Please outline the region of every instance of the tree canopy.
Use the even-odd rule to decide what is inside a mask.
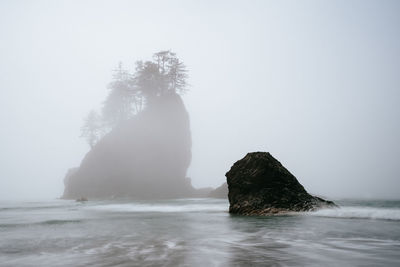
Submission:
[[[152,60],[142,61],[137,61],[135,65],[135,70],[131,71],[124,69],[123,64],[120,62],[115,70],[113,70],[112,80],[108,85],[109,92],[103,104],[101,112],[101,117],[97,115],[100,127],[104,129],[92,136],[92,132],[95,128],[90,121],[95,119],[94,113],[90,112],[82,129],[82,136],[86,137],[89,144],[92,147],[103,132],[107,132],[118,125],[122,122],[127,120],[142,110],[147,106],[155,102],[154,99],[169,94],[178,94],[182,95],[187,92],[188,85],[187,80],[188,76],[186,67],[183,62],[179,60],[174,52],[168,50],[158,52],[154,54]],[[98,138],[93,138],[97,134]]]
[[[91,148],[92,148],[101,137],[102,133],[101,134],[102,128],[101,121],[100,117],[96,111],[93,110],[92,109],[84,120],[84,124],[81,128],[81,137],[84,137]]]
[[[136,67],[134,72],[130,72],[122,68],[122,63],[119,64],[117,69],[113,71],[113,79],[108,87],[110,91],[108,96],[104,103],[102,113],[107,125],[113,127],[120,122],[128,119],[139,112],[155,98],[170,93],[185,94],[187,87],[187,73],[186,66],[177,58],[176,54],[168,50],[169,51],[161,51],[153,55],[153,60],[136,62]]]

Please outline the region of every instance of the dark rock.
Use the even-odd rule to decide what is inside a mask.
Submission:
[[[81,197],[77,199],[76,198],[76,202],[86,202],[89,200],[85,197]]]
[[[223,184],[214,190],[213,190],[209,193],[208,197],[217,198],[222,198],[226,199],[228,196],[228,187],[227,183],[223,183]]]
[[[308,194],[304,188],[290,172],[268,152],[254,152],[248,154],[242,159],[236,162],[226,174],[229,192],[228,196],[230,204],[229,211],[230,213],[246,215],[264,215],[291,212],[310,211],[325,207],[332,207],[337,206],[332,202]]]

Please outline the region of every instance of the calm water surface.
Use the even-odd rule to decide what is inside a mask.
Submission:
[[[267,217],[254,217],[232,216],[227,212],[228,204],[227,200],[211,199],[177,199],[179,200],[136,202],[109,201],[80,203],[74,201],[58,200],[39,202],[0,202],[0,266],[7,266],[400,266],[400,201],[338,201],[342,208],[323,210],[317,212]]]

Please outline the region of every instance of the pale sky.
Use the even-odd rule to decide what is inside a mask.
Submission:
[[[83,118],[92,108],[99,109],[107,93],[106,87],[111,78],[111,71],[121,61],[131,68],[136,60],[149,59],[155,51],[172,49],[189,69],[191,91],[183,97],[190,116],[193,142],[193,158],[188,174],[196,187],[218,186],[225,181],[225,174],[233,163],[252,151],[268,151],[293,173],[309,192],[327,197],[400,198],[400,141],[400,1],[394,1],[199,1],[10,1],[2,0],[0,8],[0,199],[23,198],[55,198],[62,194],[64,176],[68,168],[78,166],[89,147],[79,136]]]

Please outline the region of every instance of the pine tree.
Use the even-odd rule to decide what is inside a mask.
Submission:
[[[84,137],[91,148],[92,148],[101,137],[102,133],[101,121],[100,117],[96,111],[93,110],[92,109],[84,120],[84,124],[81,128],[81,137]]]
[[[132,87],[131,76],[127,70],[123,69],[122,63],[119,63],[118,68],[114,70],[113,78],[112,82],[108,86],[109,90],[109,94],[103,104],[102,114],[105,122],[110,128],[112,128],[119,123],[128,119],[134,114],[134,108],[133,104],[135,97],[134,90]]]

